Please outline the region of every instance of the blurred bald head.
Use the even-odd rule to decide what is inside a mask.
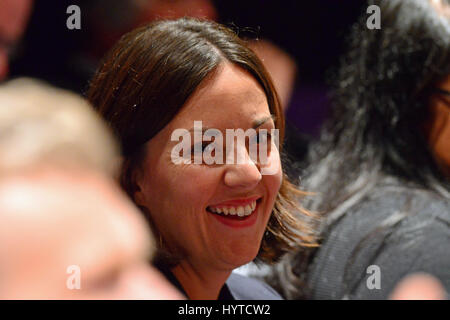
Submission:
[[[0,175],[42,165],[90,169],[112,175],[118,167],[118,151],[116,143],[105,125],[85,100],[75,94],[48,86],[35,80],[25,79],[19,79],[8,83],[0,87]]]

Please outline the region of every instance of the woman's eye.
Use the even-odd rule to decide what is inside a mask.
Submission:
[[[249,145],[250,158],[257,163],[261,163],[265,161],[260,157],[266,157],[270,154],[271,150],[271,142],[272,136],[267,130],[263,129],[263,130],[258,131],[256,135],[251,138],[250,147]],[[252,148],[252,145],[256,147],[256,149]]]
[[[203,143],[199,143],[193,146],[191,149],[193,153],[203,153],[210,143],[211,142],[201,142]]]
[[[206,142],[199,143],[195,145],[191,148],[191,159],[192,161],[196,161],[195,159],[199,159],[198,161],[205,161],[206,158],[214,157],[216,153],[214,147],[214,142],[208,141],[204,141]]]
[[[223,155],[221,151],[215,143],[210,141],[205,142],[196,144],[191,149],[191,160],[193,163],[210,165],[213,164],[220,164],[225,162],[220,162]]]
[[[266,143],[270,140],[271,136],[270,133],[266,132],[262,132],[260,131],[253,137],[252,141],[253,140],[252,142],[258,144],[262,144]]]

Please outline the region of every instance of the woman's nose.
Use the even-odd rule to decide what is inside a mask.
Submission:
[[[257,186],[257,184],[261,181],[262,177],[260,170],[256,163],[250,158],[248,152],[244,149],[242,156],[244,157],[242,163],[240,162],[228,164],[226,166],[226,170],[224,178],[225,185],[229,187],[236,188],[242,188],[251,189]]]

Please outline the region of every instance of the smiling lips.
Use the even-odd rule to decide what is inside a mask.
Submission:
[[[254,197],[254,198],[242,200],[237,200],[225,202],[217,205],[207,207],[207,210],[213,213],[224,216],[237,217],[246,217],[250,215],[256,210],[258,197]]]
[[[256,201],[257,200],[253,201],[249,204],[245,206],[235,206],[213,207],[208,207],[208,208],[211,212],[226,215],[236,215],[240,217],[242,217],[250,215],[255,210],[256,206]]]

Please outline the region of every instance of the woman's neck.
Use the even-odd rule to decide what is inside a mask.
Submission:
[[[217,300],[220,292],[223,286],[230,275],[232,271],[225,271],[211,270],[211,268],[196,268],[187,261],[183,261],[171,270],[174,275],[180,283],[185,291],[189,299],[194,300]]]

